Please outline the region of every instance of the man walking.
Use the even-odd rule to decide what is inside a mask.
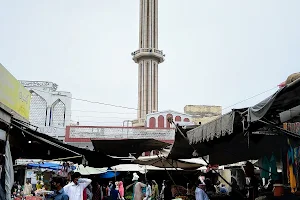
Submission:
[[[63,178],[59,177],[54,177],[56,178],[53,178],[52,184],[55,189],[56,189],[55,193],[53,197],[54,197],[54,200],[69,200],[69,196],[65,193],[63,186],[65,185]]]
[[[83,178],[81,178],[81,174],[79,172],[75,172],[71,177],[72,182],[65,186],[64,189],[65,193],[68,195],[70,200],[83,200],[83,192],[86,187],[93,182],[89,179]]]

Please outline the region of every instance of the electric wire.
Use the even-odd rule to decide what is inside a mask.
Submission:
[[[107,106],[118,108],[133,110],[134,110],[138,111],[139,109],[131,107],[119,105],[108,103],[97,101],[93,101],[85,99],[79,98],[77,98],[65,96],[67,98],[69,98],[73,100],[85,102],[93,104],[97,104]],[[240,101],[236,103],[226,107],[221,110],[223,110],[227,109],[244,102],[249,100],[266,93],[273,90],[279,86],[276,86],[272,88],[264,91],[255,95]],[[52,94],[51,92],[45,91],[34,89],[33,92],[36,91]],[[143,110],[141,111],[145,111],[147,110]]]

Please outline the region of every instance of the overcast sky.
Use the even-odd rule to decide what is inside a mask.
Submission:
[[[171,109],[182,112],[184,106],[188,104],[209,105],[220,105],[224,108],[274,87],[287,78],[291,73],[300,71],[300,21],[300,0],[225,0],[187,0],[159,0],[159,47],[166,55],[166,61],[159,66],[159,110]],[[0,61],[17,79],[51,81],[59,84],[59,90],[72,92],[73,97],[78,98],[135,108],[137,107],[137,66],[132,60],[130,53],[138,49],[139,0],[0,0]],[[81,124],[110,125],[121,125],[123,120],[136,118],[135,110],[125,109],[82,102],[72,100],[72,120],[81,120]],[[233,107],[251,106],[277,90],[273,90],[239,104]],[[228,112],[230,108],[223,111]]]

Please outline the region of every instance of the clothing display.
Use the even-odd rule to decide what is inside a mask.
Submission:
[[[296,192],[298,186],[300,185],[298,177],[299,177],[300,173],[299,174],[300,164],[300,147],[292,148],[290,145],[289,139],[288,141],[288,145],[289,145],[287,153],[287,174],[289,185],[290,183],[291,191],[292,193]],[[284,129],[292,132],[298,134],[300,133],[300,122],[295,122],[297,123],[284,123],[283,126]]]

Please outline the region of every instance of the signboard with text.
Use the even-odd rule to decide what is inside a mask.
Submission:
[[[28,120],[29,118],[31,96],[31,94],[4,66],[0,64],[0,102],[21,116]]]

